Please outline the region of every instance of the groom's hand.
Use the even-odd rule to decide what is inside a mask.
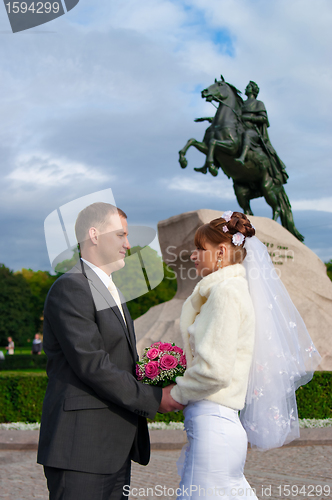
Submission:
[[[166,387],[162,389],[162,398],[158,412],[163,413],[165,413],[177,410],[183,410],[185,407],[174,400],[170,394],[171,389],[175,386],[175,384],[171,384]]]

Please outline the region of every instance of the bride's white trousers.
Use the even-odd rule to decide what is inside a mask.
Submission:
[[[203,400],[191,403],[184,409],[185,421],[185,427],[189,444],[184,452],[185,456],[179,459],[178,467],[181,480],[178,492],[178,500],[200,500],[212,498],[239,500],[248,499],[257,500],[255,493],[245,478],[243,473],[247,451],[247,435],[239,419],[237,411],[207,400]]]

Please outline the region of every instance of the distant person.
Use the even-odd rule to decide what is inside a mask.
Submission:
[[[34,339],[32,343],[32,347],[31,354],[36,354],[40,355],[42,351],[42,341],[40,337],[40,334],[36,333]]]
[[[13,340],[12,337],[7,337],[8,345],[6,348],[8,356],[9,355],[13,355],[14,353],[15,345]]]

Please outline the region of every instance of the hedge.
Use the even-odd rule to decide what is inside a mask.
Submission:
[[[297,390],[296,395],[298,410],[298,416],[301,420],[302,418],[323,419],[332,418],[332,372],[315,372],[312,381],[304,386],[302,386]],[[157,414],[153,421],[159,421],[167,423],[171,421],[184,421],[184,417],[182,411],[177,412],[172,412],[165,414]]]
[[[299,388],[296,393],[299,418],[310,418],[319,419],[332,418],[332,372],[315,372],[314,376],[311,382]]]
[[[47,362],[47,357],[44,353],[39,355],[26,354],[22,354],[6,355],[4,360],[0,362],[0,371],[10,370],[11,371],[16,370],[37,369],[41,369],[45,370]]]
[[[42,405],[48,379],[45,372],[37,373],[28,372],[28,373],[4,371],[0,373],[0,422],[39,422],[41,417]],[[321,419],[332,418],[332,372],[316,372],[311,382],[303,387],[299,388],[296,394],[297,398],[299,418],[308,418]],[[184,421],[183,412],[172,412],[165,414],[157,414],[154,421],[161,421],[165,422],[174,421]],[[41,356],[35,356],[36,359]]]
[[[8,372],[4,371],[0,373],[0,422],[40,422],[44,395],[46,390],[48,379],[45,372],[36,373],[26,372]]]

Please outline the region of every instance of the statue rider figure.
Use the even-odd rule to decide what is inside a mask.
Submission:
[[[269,122],[266,110],[263,102],[258,100],[259,88],[255,82],[250,81],[245,90],[247,98],[244,102],[238,90],[221,76],[220,82],[216,78],[213,84],[201,91],[201,95],[207,102],[218,101],[217,110],[214,117],[197,118],[195,122],[207,121],[211,124],[206,130],[202,142],[191,137],[179,152],[179,160],[181,168],[186,168],[188,163],[186,156],[187,151],[192,146],[205,155],[205,164],[200,168],[194,168],[195,171],[216,176],[220,170],[229,178],[233,178],[233,185],[236,198],[244,213],[253,215],[250,205],[250,200],[263,196],[273,212],[273,220],[280,218],[283,226],[300,241],[304,239],[295,226],[291,206],[283,185],[287,183],[288,176],[286,172],[286,167],[271,144],[268,133]]]
[[[280,160],[269,139],[267,128],[270,127],[265,106],[262,101],[257,100],[257,96],[259,92],[259,86],[251,80],[244,91],[248,99],[243,103],[242,112],[242,120],[245,130],[243,134],[242,153],[235,161],[239,163],[244,164],[248,153],[250,149],[254,150],[261,149],[268,155],[270,161],[269,172],[274,181],[280,184],[286,184],[288,177],[284,163]]]

